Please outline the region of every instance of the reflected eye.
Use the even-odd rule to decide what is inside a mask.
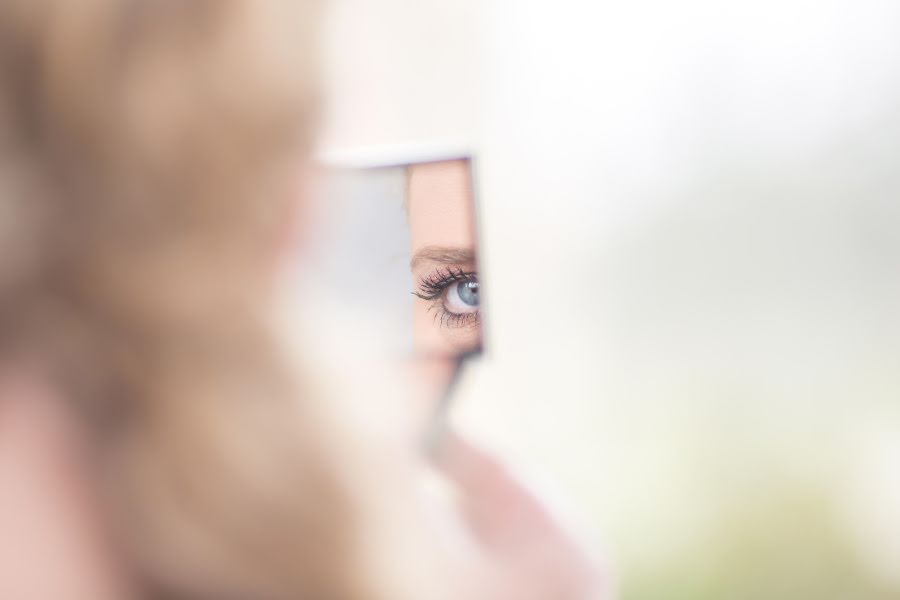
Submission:
[[[480,319],[479,312],[480,297],[477,273],[464,271],[460,269],[442,268],[421,279],[414,294],[421,299],[431,301],[433,305],[428,309],[434,311],[436,322],[451,328],[477,325]]]

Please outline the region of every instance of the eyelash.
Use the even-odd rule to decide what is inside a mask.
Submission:
[[[476,325],[480,318],[480,311],[465,313],[454,313],[446,310],[443,297],[450,285],[456,282],[465,281],[477,281],[477,273],[464,270],[458,267],[454,268],[446,267],[439,269],[424,277],[419,281],[417,290],[412,293],[419,298],[431,302],[429,310],[435,310],[435,322],[439,317],[441,325],[450,328],[456,328]]]

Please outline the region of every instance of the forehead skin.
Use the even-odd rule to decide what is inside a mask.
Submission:
[[[453,160],[411,165],[408,174],[408,197],[412,250],[413,256],[419,250],[427,246],[442,246],[473,249],[475,240],[469,160]]]

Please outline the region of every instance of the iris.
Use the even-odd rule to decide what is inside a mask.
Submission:
[[[469,306],[474,307],[479,306],[479,283],[476,281],[464,281],[458,283],[456,286],[456,293],[460,301]]]

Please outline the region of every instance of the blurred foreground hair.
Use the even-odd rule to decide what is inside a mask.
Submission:
[[[362,598],[354,573],[349,501],[329,460],[327,430],[268,331],[263,316],[271,284],[271,265],[294,202],[290,170],[300,168],[307,148],[313,99],[312,50],[318,10],[313,0],[0,0],[0,363],[25,360],[40,367],[84,419],[97,459],[97,471],[119,545],[146,595],[161,598]]]

